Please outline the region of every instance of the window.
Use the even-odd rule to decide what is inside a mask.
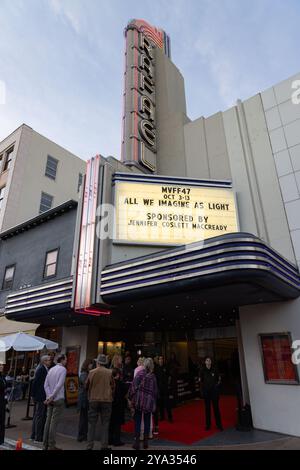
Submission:
[[[5,193],[5,186],[1,188],[0,189],[0,208],[1,210],[1,206],[2,206]]]
[[[5,161],[3,171],[5,171],[9,169],[11,165],[12,158],[12,154],[14,150],[14,146],[11,146],[6,152],[5,157]]]
[[[3,158],[3,154],[0,154],[0,173],[2,170],[2,166]]]
[[[15,272],[15,265],[10,265],[12,266],[7,266],[5,269],[5,273],[4,275],[2,289],[11,289],[13,285],[14,276]]]
[[[79,172],[78,183],[77,191],[78,193],[82,184],[83,179],[83,175],[80,173]]]
[[[45,172],[45,176],[46,176],[54,180],[56,179],[57,168],[58,164],[58,160],[57,160],[49,155],[48,154],[46,168]]]
[[[40,204],[40,213],[42,213],[50,209],[51,209],[53,201],[53,196],[50,195],[46,193],[42,192]]]
[[[55,249],[46,253],[46,256],[44,270],[44,278],[52,277],[56,275],[57,265],[58,254],[59,250]]]

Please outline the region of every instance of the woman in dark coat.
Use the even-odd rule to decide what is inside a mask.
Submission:
[[[5,420],[6,400],[5,392],[6,388],[6,381],[3,374],[4,367],[3,364],[0,364],[0,445],[3,444],[5,435]]]
[[[85,384],[87,380],[89,372],[93,367],[92,360],[86,359],[83,363],[81,368],[81,372],[79,378],[79,383],[78,404],[78,408],[80,412],[79,422],[78,435],[77,440],[80,442],[87,440],[88,426],[88,396]]]
[[[221,380],[219,373],[216,367],[213,366],[212,361],[210,357],[206,357],[204,366],[200,373],[200,382],[202,386],[203,396],[205,402],[206,424],[206,430],[209,430],[211,425],[211,403],[214,411],[216,426],[221,430],[223,430],[219,406],[219,391]]]
[[[112,376],[114,380],[114,386],[112,408],[109,430],[109,444],[116,446],[121,446],[125,444],[121,441],[121,425],[124,424],[125,404],[125,396],[127,392],[127,386],[123,381],[121,375],[121,371],[115,367],[112,372]]]

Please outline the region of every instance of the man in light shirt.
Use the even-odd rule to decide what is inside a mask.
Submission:
[[[47,418],[44,431],[43,442],[43,450],[61,450],[56,447],[56,432],[58,423],[64,409],[65,393],[65,388],[66,368],[67,360],[65,355],[60,355],[57,359],[57,365],[51,368],[48,373],[46,378],[44,387],[46,395],[45,403],[47,406]]]

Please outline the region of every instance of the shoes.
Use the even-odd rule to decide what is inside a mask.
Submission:
[[[148,449],[149,448],[148,439],[147,437],[144,438],[143,447],[144,449]]]
[[[205,429],[206,431],[210,430],[210,426],[206,426]]]
[[[158,435],[159,433],[159,429],[160,428],[156,427],[155,428],[153,431],[153,435]]]
[[[220,431],[223,431],[223,427],[224,426],[221,425],[217,426]]]

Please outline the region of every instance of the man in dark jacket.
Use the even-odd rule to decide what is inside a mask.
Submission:
[[[221,382],[221,378],[217,368],[213,366],[211,358],[209,356],[205,358],[205,363],[203,368],[200,373],[200,381],[202,388],[203,396],[205,404],[206,424],[206,430],[209,430],[211,425],[211,403],[214,411],[216,426],[221,430],[223,430],[219,406],[219,387]]]
[[[157,380],[158,392],[158,401],[156,411],[154,415],[155,427],[154,433],[157,434],[158,430],[158,414],[160,414],[160,420],[165,420],[165,410],[167,411],[168,421],[173,423],[171,404],[169,396],[169,386],[171,378],[167,367],[164,363],[164,359],[163,356],[159,356],[158,363],[155,367],[154,372]]]
[[[40,363],[36,370],[32,385],[31,391],[31,395],[34,401],[34,414],[33,418],[31,439],[37,442],[43,442],[43,435],[46,418],[47,408],[45,404],[46,396],[44,388],[44,384],[48,373],[48,368],[50,364],[50,357],[46,355],[41,357]]]

